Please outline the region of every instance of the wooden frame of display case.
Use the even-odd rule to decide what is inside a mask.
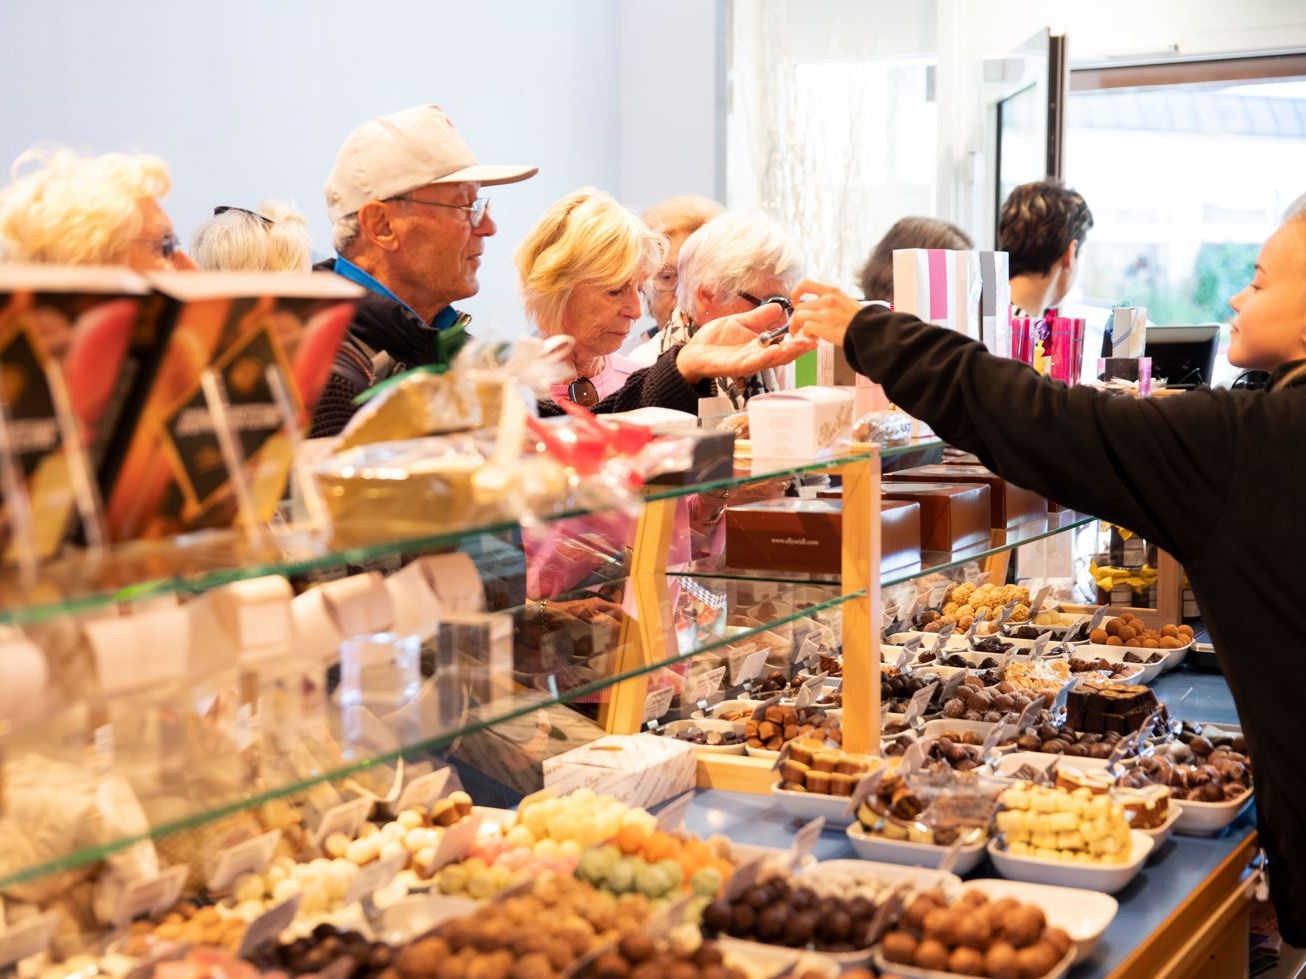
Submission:
[[[872,752],[878,749],[880,723],[879,678],[880,662],[880,635],[874,624],[880,621],[880,556],[879,519],[881,491],[880,456],[874,445],[853,445],[853,450],[870,457],[830,467],[843,485],[841,595],[855,595],[839,605],[843,616],[843,746],[854,752]],[[665,661],[670,656],[673,637],[667,633],[663,611],[668,601],[667,558],[674,529],[676,500],[652,500],[645,505],[637,527],[629,579],[635,601],[634,627],[639,642],[623,642],[622,671]],[[701,754],[698,763],[700,787],[767,793],[774,779],[771,761],[746,756]],[[635,733],[643,724],[643,706],[648,693],[648,672],[616,683],[604,714],[605,728],[611,733]]]

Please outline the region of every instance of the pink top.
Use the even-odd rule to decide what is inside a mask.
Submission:
[[[641,365],[619,354],[607,355],[604,367],[590,379],[594,384],[601,401],[622,388],[630,374],[641,369]],[[550,397],[555,401],[568,400],[569,382],[550,386]]]

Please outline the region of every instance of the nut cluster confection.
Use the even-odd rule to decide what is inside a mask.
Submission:
[[[997,814],[996,827],[1005,836],[1007,851],[1015,855],[1090,863],[1123,863],[1130,855],[1130,828],[1122,806],[1107,796],[1095,794],[1085,787],[1071,792],[1055,787],[1044,787],[1023,783],[1003,792],[999,800],[1004,809]]]
[[[135,957],[147,955],[156,942],[163,941],[215,947],[235,952],[240,946],[247,924],[244,919],[223,916],[214,906],[199,907],[191,902],[181,902],[157,922],[139,920],[129,925],[123,948],[125,954]]]
[[[1069,953],[1074,942],[1062,929],[1049,927],[1041,908],[1009,898],[991,901],[980,891],[967,891],[950,907],[938,895],[926,894],[914,898],[903,914],[898,928],[884,936],[882,950],[887,962],[923,969],[996,979],[1037,979],[1052,972]]]
[[[1002,608],[1012,602],[1017,602],[1011,617],[1013,621],[1025,621],[1029,614],[1029,591],[1025,586],[984,584],[977,586],[967,582],[955,586],[944,594],[942,607],[938,612],[928,610],[917,617],[915,623],[922,631],[937,632],[949,624],[960,630],[969,629],[976,621],[983,622],[997,619]]]
[[[841,796],[851,796],[858,781],[868,773],[880,767],[882,760],[875,756],[851,753],[828,747],[824,743],[808,739],[801,739],[790,743],[790,755],[781,765],[781,788],[788,791],[808,792]]]
[[[1151,649],[1177,649],[1187,645],[1193,640],[1193,628],[1185,624],[1165,624],[1158,628],[1149,628],[1131,612],[1106,621],[1102,627],[1091,632],[1089,638],[1091,642],[1101,645],[1130,646]]]

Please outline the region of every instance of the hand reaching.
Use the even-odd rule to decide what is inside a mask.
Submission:
[[[785,313],[777,304],[766,304],[746,313],[723,317],[703,325],[679,352],[676,365],[686,382],[692,384],[704,379],[718,377],[745,378],[765,369],[784,365],[816,347],[816,340],[791,336],[774,345],[764,346],[757,341],[756,334],[783,324]]]
[[[792,296],[795,306],[791,328],[796,335],[807,338],[820,338],[842,347],[847,330],[852,318],[862,309],[862,304],[835,287],[811,280],[804,280],[795,287]]]

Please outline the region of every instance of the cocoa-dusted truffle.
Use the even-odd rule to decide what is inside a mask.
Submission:
[[[728,930],[732,917],[732,910],[729,901],[722,899],[713,902],[706,907],[703,913],[703,923],[712,935]]]
[[[948,970],[954,973],[962,975],[979,976],[984,975],[984,956],[974,948],[964,947],[957,947],[949,956]]]
[[[910,933],[900,930],[890,932],[884,936],[882,944],[883,954],[888,961],[900,964],[910,965],[915,963],[918,943]]]
[[[950,958],[949,950],[942,942],[932,938],[928,938],[918,944],[914,963],[921,968],[943,971],[947,970]]]
[[[993,979],[1023,979],[1023,975],[1017,959],[1017,950],[1009,943],[1003,941],[996,943],[990,947],[984,958],[984,965],[987,975]]]

